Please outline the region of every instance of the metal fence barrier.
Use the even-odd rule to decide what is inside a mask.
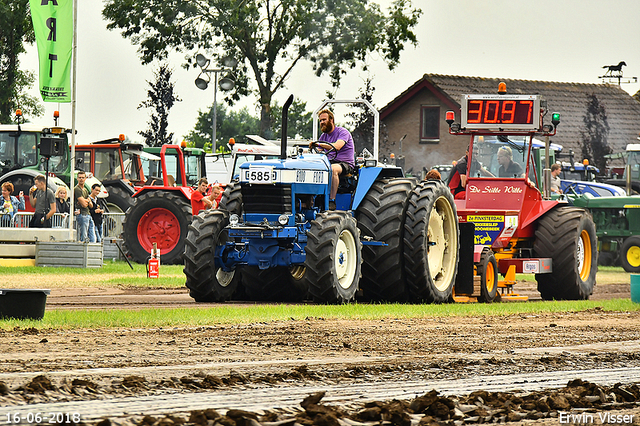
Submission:
[[[103,232],[103,238],[117,238],[122,234],[123,230],[122,224],[124,219],[124,213],[103,213],[103,220],[102,228]],[[33,212],[18,212],[10,223],[5,224],[1,227],[16,228],[28,228],[32,217],[33,217]],[[52,228],[68,228],[69,224],[69,218],[68,214],[55,213],[51,219],[52,223]],[[76,227],[76,223],[74,220],[74,230]]]

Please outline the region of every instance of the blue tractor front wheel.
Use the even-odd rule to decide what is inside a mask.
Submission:
[[[185,263],[184,272],[186,276],[186,286],[190,291],[190,295],[198,302],[221,302],[229,300],[238,288],[240,280],[240,272],[236,270],[230,271],[225,271],[215,265],[214,253],[217,246],[224,244],[227,240],[227,232],[225,228],[228,224],[229,213],[223,210],[207,210],[194,217],[187,234],[184,257]]]
[[[303,280],[307,283],[310,294],[315,302],[322,303],[347,303],[355,298],[361,275],[362,256],[361,249],[362,245],[359,238],[359,232],[356,221],[349,213],[338,211],[320,213],[311,223],[311,227],[307,233],[306,259],[305,263],[306,269]]]

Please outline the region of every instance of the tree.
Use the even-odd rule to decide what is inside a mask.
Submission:
[[[251,115],[246,107],[237,112],[230,110],[223,105],[218,105],[216,110],[217,114],[216,121],[217,127],[216,131],[217,147],[217,151],[223,151],[228,140],[232,137],[239,141],[243,140],[246,135],[251,134],[257,134],[259,129],[259,120],[255,117]],[[212,146],[212,105],[209,110],[204,112],[198,110],[198,118],[195,127],[186,137],[187,140],[193,143],[193,146],[207,150],[211,150]]]
[[[357,155],[366,148],[370,153],[373,153],[374,127],[374,116],[368,106],[361,103],[351,104],[352,112],[345,114],[353,120],[346,123],[353,128],[352,134]],[[372,79],[368,78],[364,81],[365,86],[359,89],[360,94],[359,98],[368,101],[373,105],[373,95],[375,88],[372,84]]]
[[[22,108],[24,116],[39,116],[43,115],[43,109],[36,98],[23,92],[24,89],[32,86],[35,80],[34,73],[19,70],[19,55],[25,52],[24,43],[32,44],[35,40],[30,11],[29,2],[24,0],[0,0],[0,123],[12,123],[15,117],[15,109]]]
[[[291,139],[312,139],[312,112],[306,112],[306,103],[295,98],[288,111],[287,137]],[[282,107],[275,101],[272,112],[273,131],[268,131],[265,136],[268,139],[280,139],[282,126]]]
[[[605,155],[610,154],[612,150],[607,141],[609,130],[605,107],[600,102],[595,94],[587,94],[587,105],[585,116],[583,117],[584,129],[580,131],[582,143],[582,156],[587,159],[602,171],[606,169],[606,160]]]
[[[378,4],[367,0],[336,1],[332,0],[211,0],[199,2],[176,0],[107,0],[103,12],[109,29],[121,29],[122,35],[140,47],[138,51],[144,64],[163,58],[173,49],[191,53],[187,60],[187,67],[192,65],[193,51],[206,50],[217,52],[213,57],[219,61],[222,56],[230,55],[240,60],[240,65],[234,72],[237,87],[227,96],[228,103],[248,94],[248,73],[255,79],[261,109],[260,134],[265,135],[271,124],[271,103],[274,93],[281,89],[297,64],[305,60],[310,61],[317,76],[329,73],[333,86],[337,87],[346,72],[360,64],[366,69],[368,54],[373,53],[381,56],[392,70],[397,65],[405,43],[418,44],[412,29],[417,23],[422,10],[412,8],[411,0],[394,0],[387,14],[383,13]]]
[[[169,111],[173,106],[175,102],[181,101],[174,93],[174,84],[171,80],[172,73],[167,64],[162,64],[154,74],[156,78],[154,82],[147,81],[150,87],[147,93],[149,98],[140,104],[137,108],[151,108],[155,110],[151,115],[148,130],[137,132],[144,137],[144,142],[149,146],[154,146],[158,147],[173,141],[173,133],[167,134],[168,120]]]

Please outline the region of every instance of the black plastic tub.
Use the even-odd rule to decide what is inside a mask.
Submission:
[[[47,296],[51,291],[47,289],[0,289],[0,318],[5,319],[13,318],[16,319],[28,319],[41,320],[44,315]]]

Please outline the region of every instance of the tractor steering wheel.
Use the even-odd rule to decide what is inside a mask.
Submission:
[[[312,141],[309,145],[309,150],[310,152],[315,154],[319,153],[318,141]]]
[[[579,195],[576,189],[577,187],[577,183],[574,182],[574,183],[569,184],[566,188],[564,192],[567,193],[571,192],[573,195],[578,196],[580,196]]]
[[[315,153],[323,153],[328,155],[329,153],[333,152],[337,152],[333,144],[325,141],[314,141],[310,143],[310,152]],[[331,148],[327,150],[324,149],[319,147],[320,142],[321,143],[326,144],[331,146]]]

